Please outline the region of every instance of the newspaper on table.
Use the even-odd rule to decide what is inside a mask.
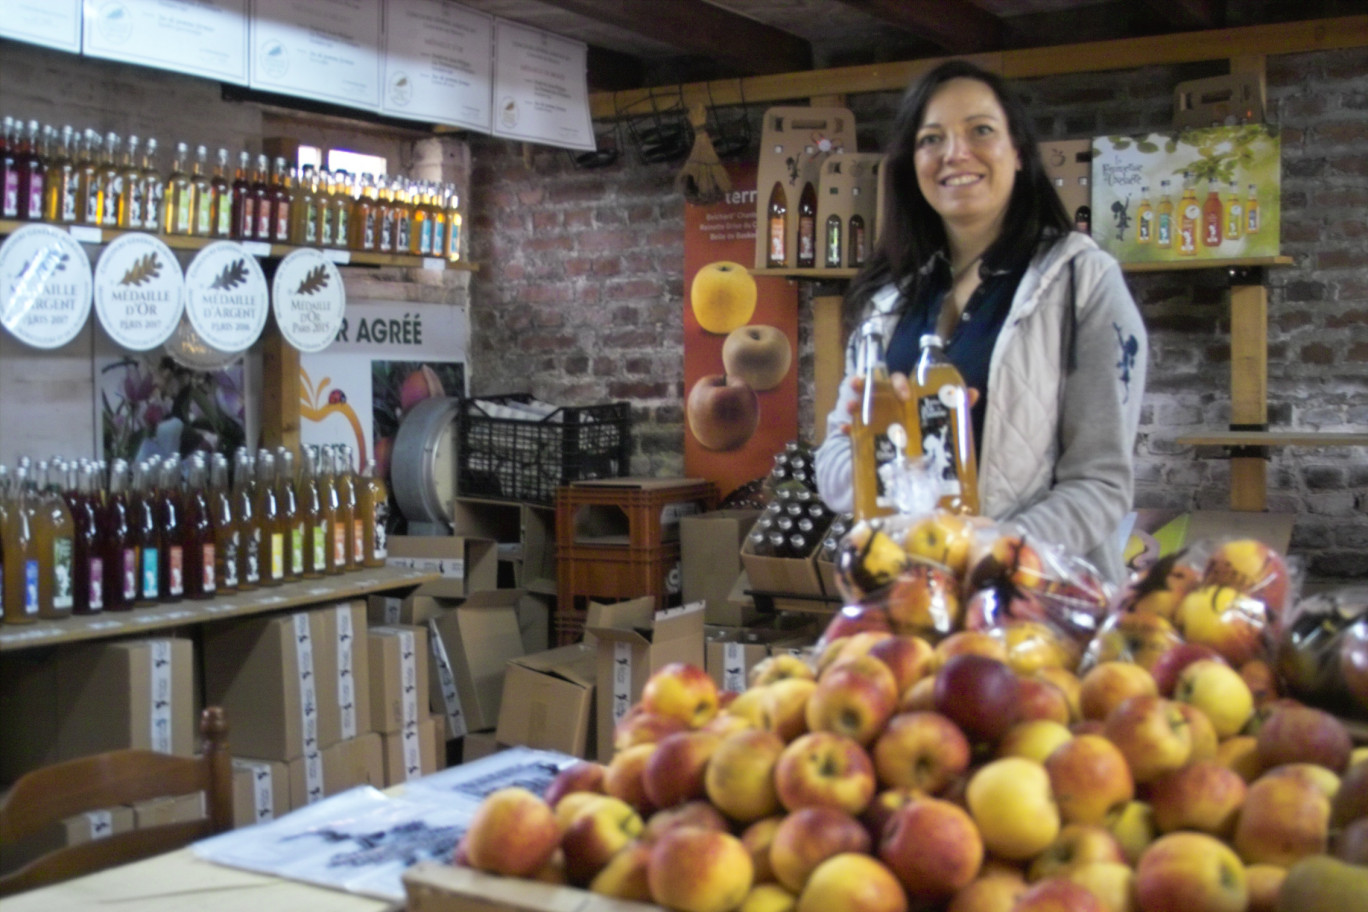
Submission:
[[[410,866],[424,860],[448,861],[483,797],[501,788],[520,785],[540,795],[559,771],[579,760],[567,754],[516,747],[407,783],[400,794],[390,796],[370,786],[357,787],[304,807],[272,821],[214,836],[193,845],[197,855],[214,863],[392,901],[402,901],[405,894],[400,875]]]

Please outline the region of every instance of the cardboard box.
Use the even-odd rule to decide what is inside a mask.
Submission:
[[[1093,151],[1091,138],[1066,140],[1049,140],[1038,144],[1046,172],[1054,186],[1068,215],[1073,219],[1080,207],[1091,206],[1091,179]]]
[[[367,621],[370,626],[425,626],[429,619],[453,608],[459,603],[459,599],[441,598],[424,593],[424,586],[419,586],[403,597],[388,595],[370,595],[367,602]]]
[[[313,755],[297,758],[288,763],[286,777],[291,808],[299,808],[360,785],[371,785],[377,788],[385,788],[383,749],[380,735],[373,732],[337,743]]]
[[[316,692],[319,708],[318,721],[319,743],[325,747],[372,731],[371,717],[367,623],[365,602],[355,601],[315,610],[312,615],[320,632],[314,645],[315,654],[327,652],[330,656],[324,667],[335,669],[334,675],[317,675]]]
[[[389,539],[387,564],[438,573],[442,579],[421,586],[422,594],[448,598],[463,598],[473,592],[497,588],[497,544],[493,540],[458,536],[393,536]]]
[[[196,688],[193,664],[194,647],[190,639],[161,638],[75,645],[59,651],[56,656],[58,705],[57,754],[63,760],[121,748],[150,749],[185,757],[193,756],[200,740],[193,696]],[[230,726],[237,725],[234,712],[225,707]]]
[[[49,650],[32,650],[5,654],[0,660],[0,731],[3,735],[4,749],[0,751],[0,782],[11,783],[27,772],[57,762],[58,694],[58,664]]]
[[[820,549],[820,541],[815,545],[811,554],[803,558],[780,558],[755,555],[748,541],[741,551],[741,560],[748,576],[752,591],[775,595],[774,602],[776,608],[790,608],[794,610],[812,610],[826,607],[823,602],[810,599],[783,599],[785,595],[814,597],[824,595],[822,580],[817,568],[816,556]]]
[[[768,209],[774,185],[778,184],[783,190],[786,208],[785,239],[786,267],[796,267],[798,259],[799,202],[805,185],[811,183],[815,192],[820,182],[821,165],[831,154],[857,152],[855,118],[847,108],[782,106],[769,108],[764,114],[756,185],[757,191],[755,269],[767,268],[769,261]],[[814,267],[822,264],[820,245],[821,229],[816,225],[817,248],[814,252]]]
[[[321,707],[320,680],[337,680],[336,650],[322,647],[330,639],[323,610],[208,624],[204,629],[205,692],[208,703],[223,706],[229,723],[231,743],[236,753],[255,758],[288,761],[328,746],[323,737],[335,739],[340,733],[337,705]],[[320,723],[324,712],[332,716],[332,721]]]
[[[707,630],[705,649],[705,667],[720,689],[741,692],[746,690],[751,669],[765,658],[788,649],[800,650],[810,642],[808,637],[781,630],[758,628],[712,627]]]
[[[1196,127],[1227,126],[1249,123],[1262,123],[1265,119],[1266,89],[1265,76],[1261,67],[1258,72],[1241,72],[1180,82],[1175,86],[1173,127],[1179,130]]]
[[[884,155],[848,152],[832,154],[822,162],[818,189],[817,224],[818,249],[816,267],[821,268],[858,268],[872,253],[878,214],[878,188]],[[862,259],[857,262],[854,254],[857,230],[861,235]]]
[[[446,743],[441,734],[443,720],[434,716],[426,716],[415,725],[398,732],[388,732],[380,734],[384,763],[385,786],[389,787],[436,772],[441,766],[439,755],[445,752],[438,748]]]
[[[553,750],[579,757],[589,757],[595,742],[590,739],[594,724],[594,694],[598,655],[596,645],[580,643],[518,657],[509,661],[505,674],[504,687],[495,739],[500,744]]]
[[[516,606],[524,593],[520,590],[493,590],[474,593],[454,610],[429,620],[429,708],[446,720],[445,738],[462,737],[467,731],[488,729],[496,726],[503,684],[504,669],[508,660],[524,653]]]
[[[517,612],[519,628],[525,654],[543,651],[550,647],[551,617],[555,609],[556,601],[555,595],[526,591],[518,601]]]
[[[407,724],[415,724],[427,715],[428,647],[428,632],[426,627],[382,626],[368,629],[369,646],[371,717],[373,728],[380,733],[398,732]]]
[[[451,522],[455,535],[490,539],[496,542],[499,561],[511,564],[514,587],[554,596],[556,584],[555,539],[555,508],[531,504],[458,497],[453,501]]]
[[[291,796],[288,764],[280,761],[258,760],[233,756],[233,823],[235,828],[276,819],[291,810]]]
[[[135,825],[133,808],[126,805],[77,814],[18,841],[0,844],[0,874],[13,871],[48,853],[67,847],[83,844],[133,830]]]
[[[727,509],[682,518],[680,524],[682,587],[682,603],[703,602],[705,607],[705,623],[732,626],[743,626],[755,620],[759,614],[753,603],[732,603],[729,596],[742,570],[740,552],[746,536],[761,511],[754,509]]]
[[[179,823],[196,821],[207,816],[204,792],[197,792],[189,794],[171,797],[157,798],[132,804],[135,829],[145,829]]]
[[[703,605],[696,603],[655,612],[653,598],[641,598],[609,605],[608,623],[591,628],[597,639],[596,685],[598,694],[597,721],[598,757],[611,757],[614,727],[640,697],[646,680],[658,669],[671,662],[684,662],[703,668],[705,663],[703,633],[704,618]]]
[[[465,764],[496,753],[506,748],[497,739],[494,730],[484,732],[469,732],[461,739],[460,752],[460,763]]]

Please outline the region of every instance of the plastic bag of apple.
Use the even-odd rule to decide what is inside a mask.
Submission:
[[[845,604],[829,623],[818,645],[819,654],[827,643],[858,630],[885,630],[900,634],[915,634],[936,642],[964,631],[998,641],[1014,670],[1028,671],[1043,667],[1074,669],[1102,623],[1115,594],[1087,562],[1008,523],[999,523],[938,508],[918,515],[899,514],[856,523],[842,541],[836,555],[836,580]]]
[[[702,669],[669,665],[648,680],[639,703],[619,727],[615,756],[603,763],[583,762],[564,770],[541,797],[516,787],[491,794],[475,813],[454,860],[484,871],[580,887],[604,896],[653,903],[683,912],[978,910],[984,912],[1221,912],[1363,909],[1368,885],[1368,756],[1351,765],[1352,742],[1342,724],[1328,713],[1290,701],[1270,701],[1256,714],[1254,695],[1229,666],[1213,661],[1189,665],[1179,699],[1159,697],[1146,670],[1132,662],[1103,662],[1081,679],[1059,669],[1026,676],[985,655],[953,653],[918,636],[866,631],[832,641],[816,666],[792,656],[776,656],[754,667],[746,692],[721,695]],[[1053,704],[1033,698],[1023,683],[1044,678],[1061,697]],[[595,901],[585,898],[563,906],[593,911]]]
[[[1287,614],[1277,638],[1273,665],[1279,678],[1294,696],[1344,715],[1368,718],[1368,585],[1350,585],[1331,589],[1303,599]]]

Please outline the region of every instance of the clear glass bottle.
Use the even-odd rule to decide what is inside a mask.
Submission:
[[[135,135],[130,135],[120,163],[119,194],[116,204],[116,225],[122,229],[139,230],[144,228],[145,197],[146,191],[142,168],[140,163],[139,138]]]
[[[398,206],[392,185],[382,179],[377,189],[377,220],[379,227],[376,249],[381,252],[394,253],[398,224]]]
[[[243,446],[235,452],[232,505],[240,533],[238,588],[243,591],[256,589],[261,583],[263,529],[257,516],[255,506],[255,490],[252,455]]]
[[[849,253],[847,266],[853,268],[863,267],[868,251],[865,221],[861,215],[857,213],[851,216],[849,220]]]
[[[161,596],[161,541],[158,526],[155,485],[155,462],[145,461],[133,466],[133,494],[131,499],[132,525],[132,539],[137,551],[137,565],[138,587],[135,607],[148,607],[158,603]]]
[[[455,187],[451,185],[446,210],[446,233],[447,237],[446,250],[446,260],[454,262],[461,260],[461,250],[463,226],[463,218],[460,208],[460,197]]]
[[[30,120],[16,156],[16,165],[19,170],[17,219],[36,221],[42,220],[46,172],[46,164],[41,153],[41,132],[38,120]]]
[[[42,491],[38,495],[38,507],[34,529],[34,537],[37,544],[39,567],[39,618],[54,619],[70,616],[74,607],[75,571],[75,526],[69,509],[61,493],[60,484],[61,469],[44,461],[38,464],[38,475],[44,479]]]
[[[358,512],[363,522],[363,543],[361,564],[365,567],[384,567],[387,560],[387,525],[389,513],[389,494],[384,479],[375,474],[373,462],[367,462],[358,484]]]
[[[220,453],[214,453],[210,462],[209,500],[214,530],[215,589],[218,595],[230,594],[238,590],[239,577],[241,531],[234,508],[229,476],[229,467],[226,457]]]
[[[159,169],[157,139],[149,138],[142,160],[141,167],[143,186],[143,208],[144,230],[153,233],[164,231],[165,227],[162,220],[165,191],[165,182]]]
[[[319,452],[319,471],[316,477],[321,503],[323,516],[330,534],[330,541],[327,556],[326,573],[330,575],[339,574],[345,570],[348,538],[350,534],[347,519],[343,514],[336,482],[335,463],[332,447],[322,447]]]
[[[210,177],[211,211],[211,234],[217,238],[229,238],[233,236],[233,199],[232,188],[228,177],[229,163],[229,154],[227,148],[218,148],[215,167]]]
[[[128,491],[129,479],[129,466],[125,460],[117,459],[110,466],[107,493],[100,512],[99,549],[107,576],[104,594],[105,611],[126,611],[132,609],[138,598],[138,552],[134,534]]]
[[[786,194],[781,182],[776,181],[772,188],[767,207],[766,224],[767,249],[766,266],[770,268],[781,268],[787,265],[787,207]]]
[[[920,338],[921,352],[914,376],[910,377],[913,395],[907,406],[916,413],[906,423],[917,428],[916,440],[923,455],[928,456],[931,473],[941,479],[943,493],[939,503],[942,508],[962,513],[977,514],[979,510],[975,448],[967,387],[960,372],[945,356],[941,338],[933,333]]]
[[[188,459],[187,478],[183,498],[182,544],[184,555],[184,594],[187,599],[207,599],[215,596],[217,587],[216,562],[216,540],[210,499],[206,490],[207,465],[202,455],[196,454]]]
[[[270,188],[271,202],[271,231],[270,238],[272,243],[285,244],[290,243],[290,230],[291,210],[293,193],[290,172],[286,159],[278,156],[275,160]]]
[[[314,180],[315,170],[312,165],[305,165],[301,172],[291,211],[289,231],[289,243],[300,246],[306,245],[311,246],[317,244],[316,198]],[[314,222],[312,226],[313,232],[311,240],[306,240],[310,235],[310,210],[313,210]]]
[[[296,499],[299,507],[300,517],[306,527],[304,578],[318,578],[327,574],[329,569],[330,535],[323,509],[323,504],[316,478],[316,471],[319,455],[317,446],[310,446],[301,452],[300,468],[296,478]]]
[[[249,240],[256,237],[256,202],[252,192],[252,177],[250,153],[243,149],[239,156],[239,161],[231,187],[232,199],[232,210],[233,238]]]
[[[185,596],[185,548],[183,538],[184,505],[181,489],[181,471],[180,460],[175,457],[166,457],[159,466],[155,496],[162,559],[159,581],[161,603],[172,603],[180,601]]]
[[[817,247],[816,230],[817,201],[815,187],[811,182],[806,182],[799,197],[797,248],[796,265],[801,268],[815,268]]]
[[[7,114],[0,123],[0,218],[11,220],[18,219],[19,203],[19,176],[18,161],[19,131],[15,119]]]
[[[345,569],[349,571],[359,569],[362,564],[362,558],[365,553],[365,522],[361,513],[358,509],[359,501],[357,479],[352,462],[352,452],[349,446],[342,444],[336,448],[338,494],[343,513],[347,518],[349,539],[345,559]]]
[[[840,268],[843,252],[842,234],[843,222],[839,215],[832,213],[826,221],[824,236],[824,247],[825,253],[823,265],[827,268]]]
[[[396,253],[406,254],[410,252],[410,241],[415,209],[412,186],[401,179],[396,179],[392,186],[395,203],[395,226],[394,249]]]
[[[286,546],[286,534],[277,497],[274,456],[265,448],[257,451],[255,467],[255,514],[261,529],[261,543],[260,556],[261,566],[260,585],[265,586],[278,586],[285,580]]]
[[[73,159],[75,138],[73,127],[64,124],[60,137],[55,146],[55,154],[49,162],[45,184],[44,217],[47,222],[70,224],[75,222],[77,213],[76,206],[79,187],[77,167]]]
[[[268,157],[261,153],[257,158],[257,163],[252,186],[252,194],[255,202],[256,226],[254,235],[256,240],[270,242],[273,222],[272,213],[272,193],[270,183],[270,166]]]
[[[362,175],[358,180],[351,216],[351,233],[349,245],[354,250],[371,251],[376,249],[378,238],[377,210],[374,192],[369,175]]]
[[[887,494],[880,470],[907,452],[908,438],[904,405],[894,391],[885,359],[882,333],[877,322],[870,320],[862,326],[860,366],[863,380],[860,405],[851,423],[853,513],[857,519],[863,520],[895,512],[895,505]]]
[[[171,172],[166,181],[162,220],[166,235],[190,235],[194,234],[195,194],[195,186],[188,171],[188,145],[182,141],[176,145],[176,155]]]
[[[80,157],[76,164],[78,188],[77,209],[77,217],[80,224],[98,226],[103,205],[103,193],[99,181],[99,157],[102,141],[95,131],[88,129],[83,134]]]
[[[119,199],[122,193],[122,176],[120,168],[121,156],[121,138],[112,131],[106,135],[104,147],[100,162],[99,178],[102,188],[103,197],[100,218],[100,224],[104,227],[118,227],[118,217]]]
[[[284,538],[284,578],[287,583],[303,578],[305,567],[305,550],[306,528],[305,521],[300,509],[296,486],[296,474],[293,451],[281,445],[276,452],[276,498],[282,526],[286,530]]]
[[[207,147],[199,145],[196,150],[191,172],[190,181],[193,188],[193,204],[192,211],[193,233],[198,236],[207,237],[212,235],[214,228],[214,197],[212,179],[209,171]]]

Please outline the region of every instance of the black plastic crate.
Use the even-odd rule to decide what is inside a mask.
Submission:
[[[553,505],[557,488],[580,480],[627,476],[630,468],[630,405],[624,402],[578,407],[556,407],[541,403],[526,393],[464,399],[458,431],[458,493],[462,495]],[[543,418],[530,415],[512,418],[504,409],[530,406],[547,412]]]

